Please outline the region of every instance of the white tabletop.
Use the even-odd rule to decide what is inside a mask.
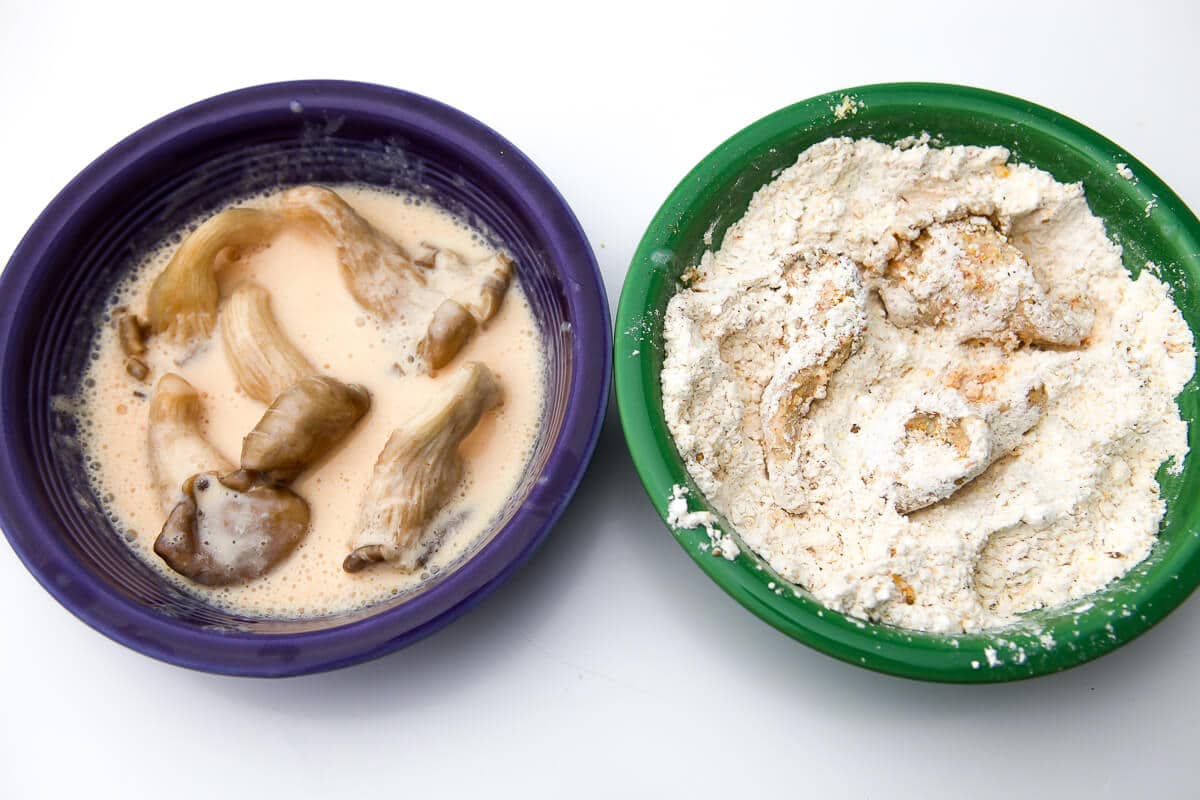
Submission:
[[[634,472],[612,412],[593,464],[569,510],[535,558],[467,617],[403,652],[337,673],[271,682],[214,677],[162,664],[119,646],[81,624],[38,586],[7,547],[0,545],[0,797],[306,797],[377,788],[394,797],[430,796],[437,791],[594,796],[663,794],[894,797],[1196,797],[1200,602],[1194,599],[1136,642],[1094,663],[1033,682],[986,687],[924,685],[858,670],[800,646],[749,615],[697,570],[658,521]],[[0,260],[5,259],[40,210],[81,167],[125,134],[181,105],[236,87],[283,79],[333,76],[395,85],[446,101],[494,126],[537,162],[571,202],[595,248],[614,308],[625,271],[645,225],[671,188],[709,149],[752,120],[791,102],[837,88],[900,79],[978,84],[1059,109],[1121,143],[1200,209],[1200,109],[1195,94],[1200,10],[1187,2],[1151,4],[965,3],[824,3],[805,13],[794,3],[685,4],[664,12],[645,2],[584,13],[568,2],[538,12],[499,2],[456,8],[447,3],[293,3],[271,12],[247,2],[159,3],[134,11],[112,1],[51,9],[49,3],[0,0]]]

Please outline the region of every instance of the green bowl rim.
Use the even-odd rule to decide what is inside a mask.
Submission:
[[[743,128],[709,153],[679,182],[652,219],[633,257],[619,300],[614,341],[615,391],[620,418],[632,460],[655,509],[666,523],[668,497],[675,483],[695,487],[676,452],[667,453],[655,443],[651,415],[663,416],[646,401],[646,380],[638,358],[639,339],[628,332],[643,324],[651,271],[644,268],[692,202],[700,186],[736,175],[738,159],[785,130],[830,126],[833,108],[849,96],[867,108],[929,106],[979,113],[1029,127],[1087,155],[1093,162],[1110,168],[1122,161],[1136,173],[1139,194],[1157,200],[1156,218],[1168,218],[1176,225],[1174,236],[1192,239],[1189,259],[1200,271],[1200,221],[1163,181],[1125,149],[1082,124],[1055,111],[1009,95],[961,85],[933,83],[892,83],[867,85],[830,92],[785,107]],[[704,553],[695,543],[707,538],[700,529],[675,532],[678,543],[712,580],[749,611],[787,635],[829,656],[875,671],[920,680],[963,683],[988,683],[1019,680],[1060,671],[1090,661],[1138,637],[1182,603],[1200,582],[1200,537],[1191,536],[1177,546],[1189,549],[1180,570],[1149,587],[1155,602],[1138,605],[1138,614],[1118,619],[1081,607],[1074,621],[1089,646],[1056,647],[1035,665],[1009,660],[989,669],[981,647],[959,646],[964,640],[997,642],[997,635],[937,636],[866,622],[826,609],[814,600],[795,595],[786,583],[787,598],[778,597],[781,588],[764,580],[748,580],[746,566]],[[765,563],[749,552],[738,559],[749,558],[760,571]],[[805,611],[800,615],[783,610],[781,600]],[[690,508],[707,508],[693,492]]]

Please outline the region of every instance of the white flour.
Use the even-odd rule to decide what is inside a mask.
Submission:
[[[665,320],[666,361],[661,375],[667,422],[689,471],[708,501],[780,575],[806,588],[830,608],[906,627],[942,632],[969,632],[1004,626],[1025,610],[1056,606],[1099,589],[1148,555],[1165,509],[1153,475],[1166,459],[1183,464],[1187,431],[1173,400],[1192,374],[1195,357],[1190,333],[1164,285],[1147,271],[1132,281],[1078,185],[1064,185],[1034,167],[1010,163],[1004,148],[932,148],[920,140],[898,149],[869,140],[830,139],[814,146],[758,193],[717,252],[706,252],[669,305]],[[685,498],[676,496],[677,517],[687,511]]]

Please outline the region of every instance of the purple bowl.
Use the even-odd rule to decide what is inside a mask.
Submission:
[[[42,586],[82,620],[119,643],[169,663],[212,672],[248,676],[285,676],[339,668],[386,654],[430,634],[474,606],[531,555],[568,503],[593,452],[608,397],[611,356],[610,318],[602,282],[586,236],[560,194],[531,161],[496,132],[453,108],[421,96],[380,86],[340,81],[301,81],[253,87],[202,101],[155,121],[103,154],[59,193],[22,240],[0,278],[0,524],[15,551]],[[352,181],[399,189],[432,199],[463,217],[512,253],[547,347],[547,406],[545,423],[528,471],[495,533],[459,564],[414,593],[347,614],[311,620],[249,619],[215,608],[165,582],[122,543],[90,490],[71,415],[56,408],[52,398],[75,394],[87,361],[98,314],[120,277],[141,254],[188,220],[216,209],[233,198],[290,183]]]

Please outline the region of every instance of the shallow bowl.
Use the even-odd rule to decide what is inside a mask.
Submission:
[[[334,81],[302,81],[254,87],[216,97],[174,112],[135,133],[95,160],[54,199],[22,240],[0,278],[0,524],[21,560],[46,589],[82,620],[113,639],[150,656],[187,667],[232,675],[279,676],[333,669],[385,654],[439,629],[479,601],[531,555],[568,502],[592,453],[607,400],[612,341],[605,293],[590,246],[567,204],[537,167],[508,141],[476,120],[435,100],[382,86]],[[58,401],[76,394],[100,314],[114,287],[139,256],[183,224],[236,198],[276,187],[307,182],[369,184],[426,197],[464,218],[512,254],[545,343],[547,356],[545,420],[526,475],[488,537],[458,563],[415,591],[351,613],[306,620],[249,618],[218,609],[170,585],[122,544],[89,487],[72,417]]]
[[[709,509],[678,456],[664,418],[659,375],[663,361],[662,316],[681,273],[709,247],[719,248],[726,229],[743,215],[754,192],[795,161],[802,150],[831,136],[869,137],[888,142],[928,132],[936,145],[1004,145],[1015,160],[1037,166],[1065,182],[1082,181],[1091,210],[1104,220],[1109,235],[1123,246],[1125,267],[1135,276],[1150,261],[1169,285],[1193,332],[1200,326],[1200,222],[1173,191],[1123,148],[1061,114],[1016,98],[968,87],[934,84],[890,84],[859,87],[816,97],[778,111],[740,131],[709,154],[678,185],[652,220],[637,250],[624,285],[617,316],[615,343],[616,394],[627,441],[638,471],[655,507],[666,520],[667,501],[675,484],[690,487],[691,509]],[[940,636],[869,623],[824,608],[808,594],[785,582],[748,548],[732,563],[706,552],[707,535],[700,529],[678,532],[678,543],[715,582],[750,611],[788,635],[827,654],[859,666],[910,678],[958,682],[992,682],[1032,677],[1072,667],[1110,651],[1143,633],[1186,599],[1200,581],[1200,460],[1192,455],[1177,476],[1160,469],[1159,480],[1168,508],[1157,543],[1147,560],[1098,593],[1060,607],[1030,613],[1012,629],[990,634]],[[1200,434],[1195,422],[1200,407],[1194,378],[1178,398],[1194,455]],[[1122,162],[1133,172],[1132,181],[1117,172]]]

